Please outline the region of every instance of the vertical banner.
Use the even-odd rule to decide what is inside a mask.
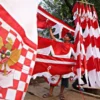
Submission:
[[[77,28],[77,22],[78,24],[80,20],[80,22],[79,26],[81,27],[81,31],[79,31],[83,34],[79,34],[83,37],[82,38],[78,38],[77,42],[78,41],[83,40],[83,42],[81,42],[81,45],[83,45],[84,52],[81,52],[80,52],[83,49],[82,48],[82,47],[77,50],[78,52],[76,52],[78,55],[77,58],[78,62],[79,61],[78,57],[79,55],[79,51],[81,55],[84,55],[85,58],[83,65],[85,64],[84,68],[85,70],[84,74],[85,74],[87,82],[88,87],[89,85],[94,88],[100,87],[100,77],[99,79],[100,73],[100,64],[99,66],[100,60],[100,52],[99,48],[100,34],[100,29],[98,21],[98,17],[95,9],[93,5],[89,4],[84,4],[80,1],[78,2],[74,5],[73,12],[73,18],[75,22],[76,26],[76,31],[74,32],[79,33],[77,32],[79,28]],[[75,43],[78,44],[78,42]],[[77,48],[78,46],[78,45],[76,46]],[[79,74],[81,71],[78,73]],[[82,63],[81,64],[82,66]],[[79,68],[79,65],[78,66]]]
[[[0,0],[0,100],[24,100],[25,94],[27,90],[34,67],[36,55],[37,45],[37,18],[36,20],[37,9],[38,5],[41,0]]]

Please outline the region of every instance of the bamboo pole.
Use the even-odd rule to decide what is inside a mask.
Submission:
[[[89,3],[85,0],[85,3],[83,0],[81,1],[76,1],[78,2],[90,5],[94,5],[95,4]]]

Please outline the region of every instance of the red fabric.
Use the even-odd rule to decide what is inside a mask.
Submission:
[[[73,14],[76,12],[77,8],[79,8],[79,4],[80,3],[76,2],[75,5],[74,5],[72,10]]]
[[[70,43],[57,42],[57,41],[45,38],[41,37],[38,37],[38,49],[47,48],[45,47],[52,46],[53,50],[56,56],[57,55],[63,55],[68,53],[71,47],[74,49],[74,45]]]
[[[74,66],[73,61],[75,64],[75,60],[71,59],[60,58],[49,56],[42,55],[38,54],[37,57],[37,58],[41,60],[42,59],[43,59],[47,62],[44,62],[42,60],[42,63],[36,60],[35,69],[34,67],[33,75],[37,73],[46,72],[48,71],[48,67],[51,66],[50,71],[49,69],[50,74],[55,75],[61,75],[66,74],[72,72],[72,67]],[[55,61],[68,62],[73,63],[71,64],[59,64]],[[52,61],[50,62],[47,61],[50,60]],[[55,63],[52,62],[53,60]]]
[[[67,54],[70,50],[71,44],[70,43],[66,43],[53,41],[52,44],[53,49],[55,53],[55,55],[62,55]]]
[[[53,40],[46,38],[38,36],[38,49],[41,49],[47,47],[51,45]]]
[[[37,27],[40,28],[45,29],[55,25],[55,24],[57,24],[52,21],[48,19],[39,13],[37,13]]]

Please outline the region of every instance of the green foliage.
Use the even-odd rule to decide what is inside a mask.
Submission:
[[[50,13],[56,17],[62,20],[70,25],[72,25],[73,27],[72,21],[73,21],[72,17],[72,13],[70,12],[68,11],[70,11],[68,6],[66,6],[66,4],[64,0],[43,0],[43,3],[41,5]],[[72,1],[74,0],[70,0]]]
[[[43,0],[42,5],[46,10],[56,17],[62,20],[66,23],[67,23],[72,26],[73,26],[73,21],[72,12],[72,8],[74,4],[77,0]],[[95,7],[99,18],[99,23],[100,21],[100,0],[83,0],[84,1],[88,1],[90,3],[94,4]],[[83,1],[81,0],[79,0],[81,1]]]

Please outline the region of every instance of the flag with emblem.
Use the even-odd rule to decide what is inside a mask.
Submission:
[[[0,100],[24,100],[25,95],[31,78],[34,67],[35,60],[36,56],[37,42],[37,26],[34,22],[38,21],[36,19],[37,9],[38,5],[41,0],[27,0],[29,1],[21,0],[22,1],[18,0],[1,0],[0,3]]]

